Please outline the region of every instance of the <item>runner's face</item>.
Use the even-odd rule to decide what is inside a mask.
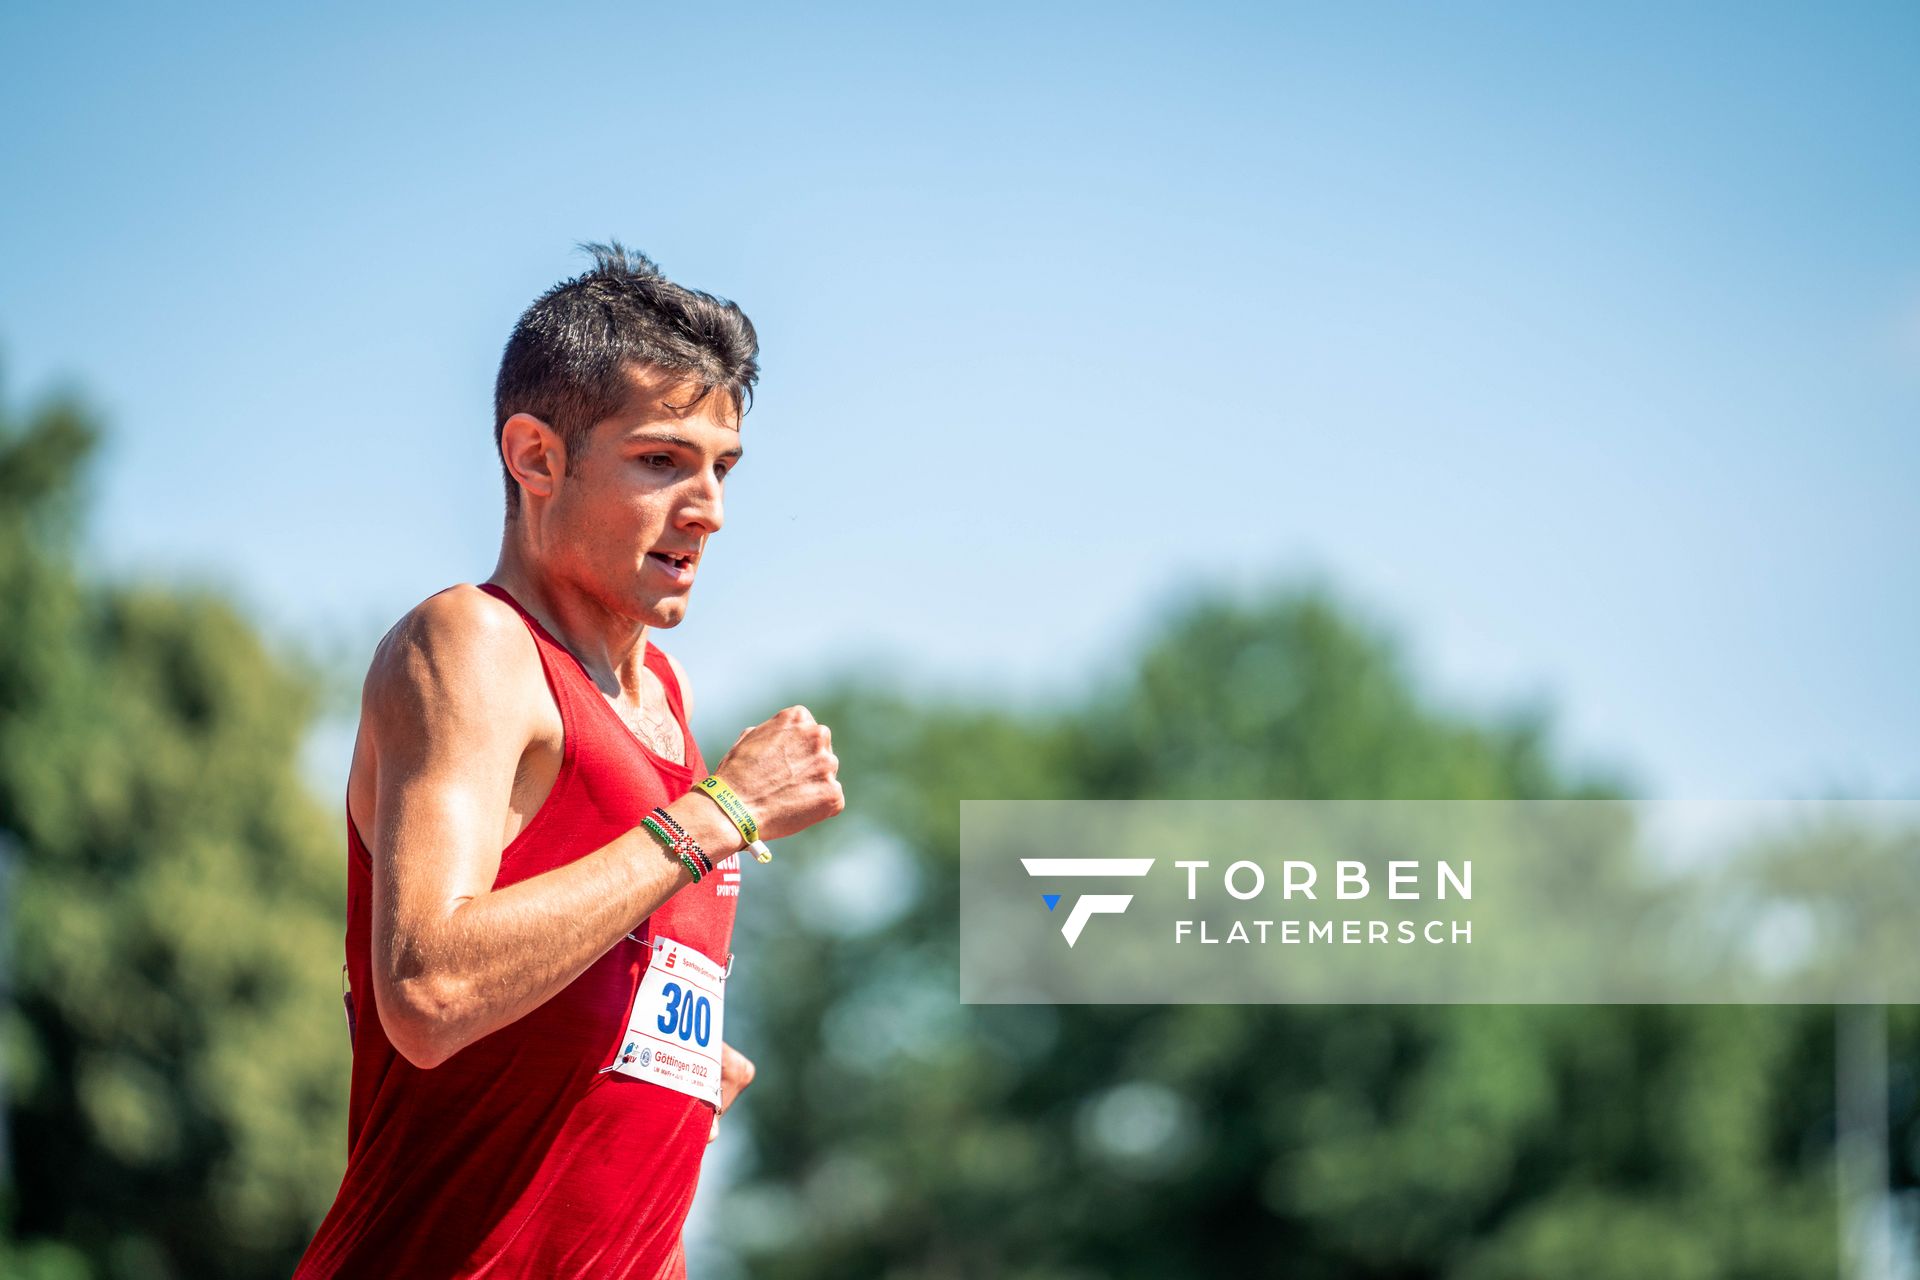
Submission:
[[[675,410],[698,394],[698,385],[677,384],[652,371],[635,371],[636,393],[626,410],[596,424],[591,442],[577,469],[570,465],[563,487],[567,541],[613,608],[650,626],[673,627],[685,616],[688,595],[708,539],[721,528],[723,478],[742,456],[738,423],[726,392],[716,387],[691,409]]]

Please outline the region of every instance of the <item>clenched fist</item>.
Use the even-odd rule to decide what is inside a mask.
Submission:
[[[740,734],[715,772],[724,778],[757,820],[760,839],[771,840],[794,834],[845,810],[845,795],[837,778],[838,760],[831,749],[830,730],[817,722],[804,706],[792,706]]]

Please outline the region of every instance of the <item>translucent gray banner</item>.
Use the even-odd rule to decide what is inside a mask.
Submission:
[[[1920,801],[1668,803],[1573,801],[966,801],[961,804],[960,999],[968,1003],[1920,1003]]]

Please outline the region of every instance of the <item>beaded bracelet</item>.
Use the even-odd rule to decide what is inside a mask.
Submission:
[[[686,829],[663,807],[656,807],[652,812],[652,817],[671,833],[674,840],[674,850],[679,854],[692,856],[706,873],[715,870],[712,859]]]
[[[665,851],[678,860],[688,872],[694,883],[698,883],[703,875],[699,866],[686,852],[674,848],[670,837],[649,818],[643,818],[642,823],[662,846]]]
[[[699,861],[707,872],[713,872],[714,866],[711,858],[678,820],[665,807],[657,807],[650,813],[673,834],[676,851],[691,852]]]
[[[689,873],[696,884],[701,880],[703,874],[700,865],[683,849],[679,847],[679,842],[649,814],[641,819],[641,823],[666,851],[676,856]]]

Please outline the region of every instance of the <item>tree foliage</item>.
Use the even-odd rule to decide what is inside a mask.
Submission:
[[[852,807],[843,830],[795,840],[784,865],[743,896],[745,951],[730,1029],[763,1066],[742,1112],[752,1126],[751,1170],[724,1217],[751,1274],[790,1280],[858,1275],[1073,1277],[1270,1275],[1300,1278],[1808,1277],[1835,1270],[1830,1012],[1789,1007],[1299,1007],[959,1006],[954,945],[960,799],[1206,797],[1521,799],[1619,795],[1616,779],[1575,772],[1551,758],[1547,720],[1537,709],[1496,717],[1447,714],[1419,696],[1394,646],[1321,587],[1292,587],[1250,600],[1204,599],[1165,621],[1127,678],[1072,705],[1021,712],[926,704],[852,680],[809,703],[832,728]]]
[[[285,1273],[338,1186],[348,1051],[338,989],[344,884],[340,822],[303,784],[297,760],[322,687],[320,674],[297,658],[271,653],[253,627],[213,591],[88,583],[80,574],[75,546],[85,461],[100,431],[83,407],[64,399],[0,419],[0,578],[9,626],[0,635],[0,832],[10,848],[11,961],[5,1075],[11,1143],[8,1269],[26,1274],[214,1277]]]

